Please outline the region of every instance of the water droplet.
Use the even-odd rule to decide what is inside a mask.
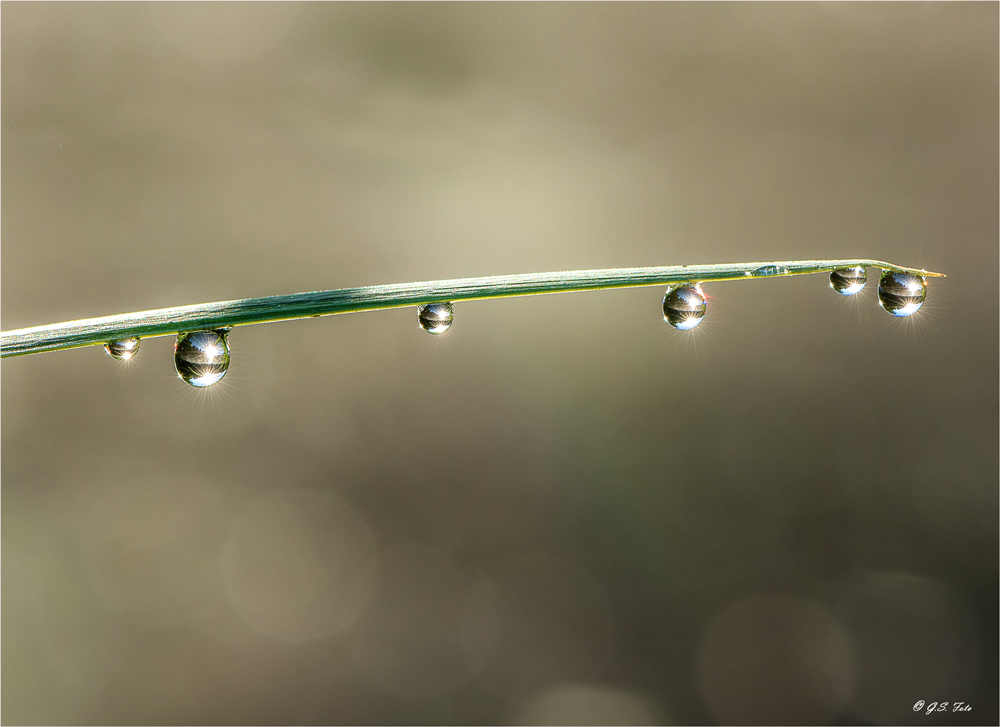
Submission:
[[[227,338],[228,328],[208,331],[197,331],[179,334],[175,346],[175,366],[178,376],[188,384],[200,388],[211,386],[221,380],[228,370],[230,359],[230,350]]]
[[[765,265],[755,269],[751,273],[752,276],[768,276],[777,275],[781,272],[777,265]]]
[[[926,283],[924,278],[907,273],[895,271],[884,271],[880,279],[878,289],[878,297],[880,306],[892,315],[899,317],[909,316],[918,311],[923,304],[926,296]]]
[[[847,296],[855,295],[864,288],[867,280],[866,268],[862,266],[843,268],[832,271],[830,275],[830,287],[839,294]]]
[[[134,357],[139,349],[140,341],[139,337],[130,337],[112,341],[105,344],[105,348],[107,352],[112,358],[122,361],[126,361]]]
[[[663,314],[666,321],[678,330],[689,330],[700,324],[706,313],[706,299],[700,287],[687,284],[682,284],[668,289],[663,301]]]
[[[422,329],[431,334],[442,334],[450,328],[453,322],[453,309],[451,303],[446,302],[442,303],[435,303],[418,306],[418,321]]]

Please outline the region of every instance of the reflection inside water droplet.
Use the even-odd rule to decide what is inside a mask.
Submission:
[[[178,376],[187,383],[195,387],[202,388],[210,386],[221,380],[228,370],[230,359],[230,351],[227,337],[228,329],[220,329],[212,331],[198,331],[179,334],[175,346],[175,366]]]
[[[682,284],[668,289],[663,301],[663,319],[678,330],[689,330],[700,324],[706,313],[706,302],[705,297],[699,286],[693,286],[689,284]]]
[[[453,322],[453,311],[452,304],[448,302],[422,305],[418,308],[418,321],[422,329],[431,334],[441,334],[447,331],[451,326]]]
[[[862,266],[854,266],[856,267],[845,268],[832,271],[830,275],[830,287],[841,295],[849,296],[854,295],[861,291],[865,286],[867,279],[866,268]]]
[[[920,309],[926,297],[926,283],[924,278],[907,273],[896,271],[885,271],[882,275],[879,283],[878,292],[879,303],[882,308],[891,314],[898,317],[904,317],[912,315]]]
[[[123,339],[112,341],[105,344],[105,349],[112,358],[122,361],[126,361],[134,357],[139,349],[140,341],[139,337],[129,337]]]

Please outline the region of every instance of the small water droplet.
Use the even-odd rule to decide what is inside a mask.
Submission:
[[[765,265],[755,269],[751,273],[752,276],[770,276],[777,275],[781,272],[778,266],[774,265]],[[784,272],[788,272],[786,268]]]
[[[431,334],[443,334],[452,326],[454,316],[452,304],[448,302],[442,303],[435,303],[418,306],[418,322],[422,329]]]
[[[682,284],[668,289],[663,301],[663,312],[664,320],[678,330],[689,330],[700,324],[706,313],[706,299],[700,287],[687,284]]]
[[[904,317],[912,315],[918,311],[925,301],[926,295],[926,283],[924,278],[907,273],[896,271],[884,271],[880,279],[878,289],[878,297],[880,306],[892,315],[899,317]]]
[[[119,361],[127,361],[138,353],[139,349],[139,339],[134,337],[122,338],[116,341],[109,341],[104,344],[104,349],[110,357]]]
[[[174,362],[178,376],[187,383],[195,387],[202,388],[210,386],[221,380],[226,373],[230,363],[230,351],[227,335],[228,329],[197,331],[179,334],[175,346]]]
[[[849,296],[857,294],[865,287],[867,279],[866,268],[862,266],[843,268],[832,271],[830,275],[830,287],[838,293],[845,296]]]
[[[112,341],[105,344],[105,349],[112,358],[122,361],[126,361],[134,357],[139,349],[140,341],[139,337],[129,337],[123,339]]]

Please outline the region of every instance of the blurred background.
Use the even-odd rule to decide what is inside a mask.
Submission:
[[[661,321],[662,289],[645,288],[459,304],[446,337],[423,334],[412,308],[234,329],[230,374],[215,388],[194,391],[174,375],[171,338],[149,339],[127,366],[93,347],[2,362],[2,718],[4,723],[611,723],[997,724],[998,690],[998,6],[994,4],[32,4],[4,2],[2,14],[2,329],[159,307],[379,283],[581,268],[859,257],[942,271],[914,320],[893,319],[876,306],[877,270],[856,300],[834,295],[824,276],[708,285],[709,313],[701,328],[682,334]],[[914,713],[916,701],[950,703],[945,713]]]

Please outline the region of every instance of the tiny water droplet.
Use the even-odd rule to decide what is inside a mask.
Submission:
[[[842,295],[849,296],[857,294],[865,287],[867,280],[866,268],[862,266],[843,268],[832,271],[830,275],[830,286],[833,290]]]
[[[751,271],[751,276],[769,276],[778,275],[781,271],[777,265],[765,265]],[[784,271],[787,272],[787,267]]]
[[[443,334],[452,326],[454,316],[452,304],[448,302],[442,303],[435,303],[418,306],[418,322],[422,329],[431,334]]]
[[[210,386],[221,380],[228,370],[230,359],[230,350],[227,337],[228,329],[197,331],[179,334],[175,346],[174,360],[177,373],[182,380],[195,387],[202,388]]]
[[[694,286],[687,284],[682,284],[668,289],[663,301],[663,312],[664,320],[678,330],[689,330],[700,324],[706,313],[706,302],[704,294],[699,286]]]
[[[105,348],[107,352],[112,358],[122,361],[126,361],[134,357],[139,349],[140,341],[139,337],[130,337],[112,341],[105,344]]]
[[[925,301],[926,295],[926,283],[924,278],[907,273],[896,271],[884,271],[880,279],[878,289],[878,297],[880,306],[892,315],[899,317],[904,317],[912,315],[918,311]]]

